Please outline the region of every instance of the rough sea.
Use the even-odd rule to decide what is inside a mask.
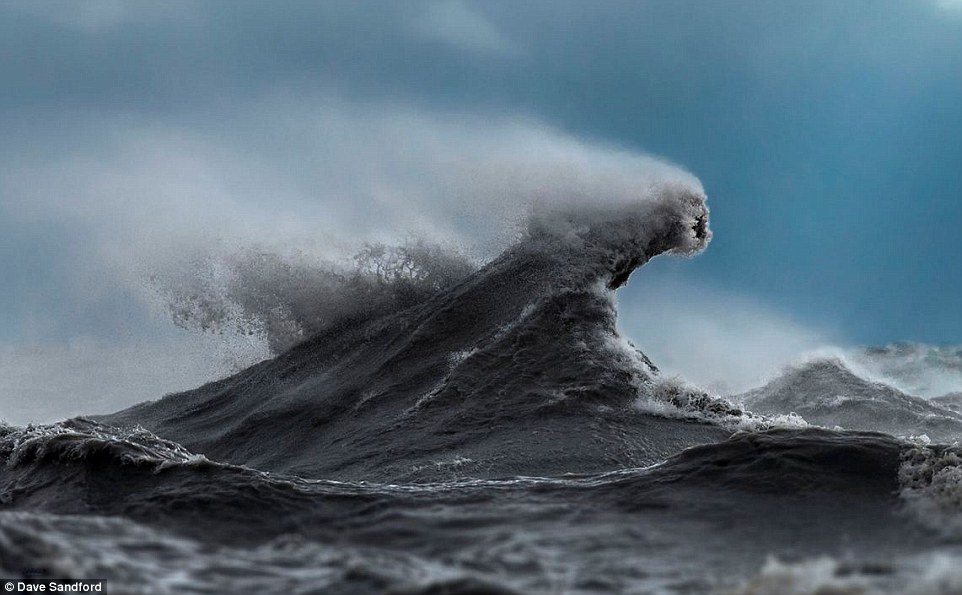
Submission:
[[[962,393],[950,391],[962,368],[962,349],[898,345],[800,361],[761,387],[742,394],[716,395],[666,375],[617,329],[617,290],[650,259],[662,254],[693,255],[711,240],[705,197],[698,188],[671,184],[647,190],[637,201],[587,207],[571,205],[531,211],[524,233],[495,257],[474,267],[424,247],[367,251],[359,273],[324,277],[326,311],[311,318],[287,304],[285,317],[305,321],[293,336],[273,327],[277,355],[225,379],[106,415],[73,418],[52,425],[0,426],[0,575],[103,579],[112,593],[210,593],[455,594],[511,593],[962,594],[962,448]],[[178,314],[187,321],[208,304],[187,298]]]

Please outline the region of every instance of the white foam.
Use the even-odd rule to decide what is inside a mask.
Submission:
[[[842,573],[839,561],[826,556],[794,563],[783,562],[775,557],[769,557],[757,576],[750,579],[734,590],[730,591],[730,595],[865,595],[874,593],[865,577]]]
[[[809,427],[809,423],[796,413],[791,412],[774,416],[759,415],[746,410],[728,400],[688,383],[680,377],[655,376],[652,380],[644,385],[633,405],[636,410],[645,413],[671,418],[691,419],[712,423],[733,431],[760,431],[779,428],[795,429]]]
[[[160,438],[142,427],[118,428],[84,420],[70,420],[47,425],[30,425],[23,427],[0,425],[0,450],[9,465],[16,465],[50,456],[63,460],[82,460],[98,449],[110,449],[121,463],[144,463],[152,465],[156,471],[173,466],[192,466],[215,465],[204,456],[192,453],[178,443]]]
[[[745,581],[735,589],[727,591],[725,595],[957,595],[962,592],[962,554],[956,549],[937,549],[888,560],[843,560],[827,555],[788,563],[770,556],[757,575]]]
[[[962,535],[962,451],[957,447],[926,446],[923,442],[904,450],[899,470],[900,494],[906,504],[907,511],[914,516],[924,525],[935,531],[952,536]]]

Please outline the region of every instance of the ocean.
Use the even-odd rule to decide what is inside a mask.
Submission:
[[[472,267],[438,249],[369,250],[355,274],[325,276],[325,300],[309,293],[283,312],[305,324],[272,328],[276,356],[218,381],[109,414],[85,416],[45,425],[0,426],[0,565],[4,577],[101,578],[111,593],[391,593],[418,594],[549,593],[903,594],[962,593],[962,421],[962,396],[944,379],[962,371],[962,349],[906,344],[806,359],[787,368],[765,385],[741,394],[717,395],[665,374],[617,328],[617,290],[650,259],[663,254],[693,255],[711,239],[705,195],[696,187],[669,184],[649,189],[637,201],[532,210],[522,235],[487,262]],[[203,309],[205,302],[187,299],[180,314],[185,321]]]

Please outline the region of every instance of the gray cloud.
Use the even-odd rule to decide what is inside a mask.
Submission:
[[[940,7],[948,11],[955,12],[962,14],[962,2],[959,0],[936,0],[936,1]]]
[[[305,88],[333,86],[354,97],[404,97],[435,105],[455,103],[494,110],[505,105],[579,123],[624,119],[631,110],[647,109],[652,116],[674,107],[697,115],[700,97],[727,89],[726,81],[762,82],[785,94],[798,94],[820,80],[846,81],[853,70],[910,81],[931,77],[929,63],[959,64],[957,28],[941,20],[934,2],[928,11],[911,3],[763,2],[754,0],[721,4],[694,1],[660,2],[469,2],[465,0],[326,3],[291,1],[280,10],[268,3],[234,2],[119,3],[101,0],[93,2],[11,2],[0,7],[0,71],[9,83],[0,92],[0,106],[87,106],[122,110],[187,111],[219,99],[249,97],[281,85]],[[866,17],[866,12],[898,27],[886,27]],[[820,23],[815,32],[804,23]]]
[[[509,55],[517,51],[517,45],[508,39],[489,21],[481,14],[475,11],[467,4],[460,0],[436,0],[428,4],[423,14],[416,23],[414,28],[417,33],[429,40],[439,41],[452,47],[482,54]]]

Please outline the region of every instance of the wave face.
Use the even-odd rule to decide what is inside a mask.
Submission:
[[[532,207],[520,240],[482,267],[429,256],[398,277],[324,277],[317,283],[342,296],[334,305],[314,307],[302,295],[283,302],[274,332],[280,354],[226,379],[108,415],[31,427],[0,426],[0,569],[6,576],[103,577],[120,593],[716,593],[952,593],[962,591],[962,577],[950,569],[962,556],[962,459],[957,446],[931,442],[957,440],[962,420],[951,394],[927,401],[861,375],[839,360],[816,360],[791,369],[768,385],[735,398],[743,407],[659,374],[653,362],[617,332],[615,292],[636,269],[660,254],[692,255],[711,239],[704,193],[692,184],[658,184],[636,197],[587,207],[558,201]],[[270,292],[228,291],[255,318],[265,311]],[[185,316],[222,323],[201,298]],[[290,292],[270,274],[254,277],[285,296]]]

